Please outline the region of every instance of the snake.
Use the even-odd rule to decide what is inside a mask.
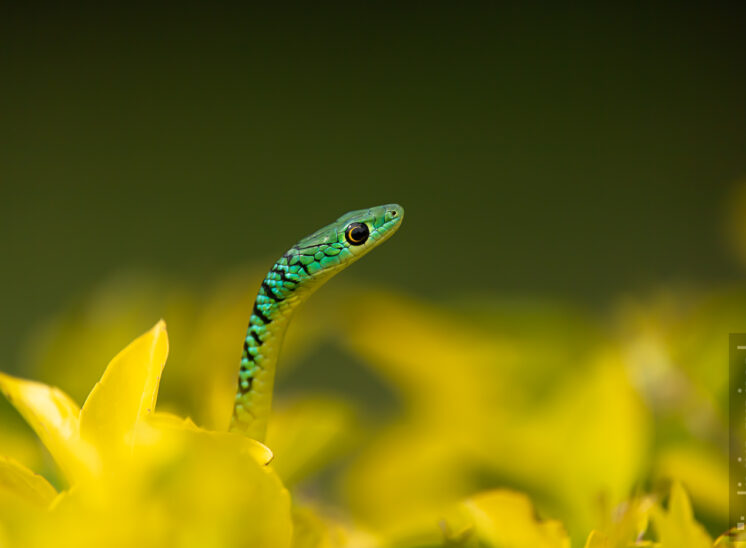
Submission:
[[[285,333],[293,314],[308,297],[332,277],[385,241],[396,232],[402,222],[404,211],[398,203],[347,212],[335,221],[300,240],[277,260],[262,281],[255,299],[244,340],[238,377],[238,384],[229,431],[239,432],[260,442],[264,441],[271,409],[275,372]]]

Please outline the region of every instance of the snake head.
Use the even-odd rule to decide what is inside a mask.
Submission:
[[[331,274],[345,267],[388,239],[399,227],[404,215],[404,209],[399,204],[389,204],[380,206],[348,212],[335,221],[299,241],[285,256],[299,255],[298,260],[303,260],[310,275],[326,273]]]

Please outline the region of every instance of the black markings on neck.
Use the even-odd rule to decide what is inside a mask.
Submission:
[[[263,324],[267,325],[271,323],[271,320],[265,316],[259,308],[256,302],[255,301],[253,308],[253,314],[260,319],[263,323]]]
[[[242,356],[242,358],[246,358],[250,361],[254,362],[255,360],[253,355],[249,352],[249,348],[248,343],[249,342],[245,341]],[[242,370],[246,368],[243,365],[241,366]]]
[[[275,302],[281,302],[285,300],[285,298],[281,297],[274,293],[272,289],[268,284],[266,280],[264,280],[261,285],[261,287],[264,292],[265,296],[271,299]]]
[[[291,279],[287,276],[287,272],[280,267],[279,268],[277,264],[273,267],[272,271],[280,276],[281,280],[285,283],[289,283],[295,285],[299,283],[296,281]],[[290,290],[293,288],[287,288]]]
[[[251,377],[246,378],[248,379],[244,379],[248,384],[248,385],[245,389],[242,385],[242,380],[239,380],[238,387],[239,392],[243,395],[247,394],[247,393],[251,392],[253,383],[253,378]]]

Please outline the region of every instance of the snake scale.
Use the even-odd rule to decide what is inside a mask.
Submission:
[[[275,371],[284,335],[294,311],[317,289],[333,276],[389,238],[400,226],[403,216],[403,208],[395,203],[367,209],[352,211],[301,240],[287,251],[273,266],[262,282],[254,303],[243,347],[238,378],[238,385],[230,428],[233,431],[241,432],[259,441],[264,441],[271,405]]]

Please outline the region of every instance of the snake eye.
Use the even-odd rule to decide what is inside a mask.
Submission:
[[[367,240],[370,234],[367,224],[356,222],[350,224],[345,231],[345,237],[350,244],[356,246],[364,244]]]

